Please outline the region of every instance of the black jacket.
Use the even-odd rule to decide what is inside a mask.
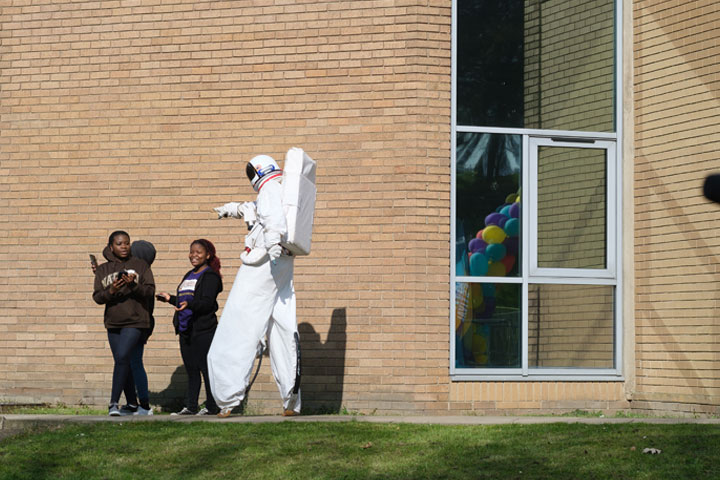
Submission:
[[[187,307],[193,312],[188,331],[181,334],[192,336],[208,332],[214,331],[217,325],[217,318],[216,313],[218,309],[217,297],[223,289],[222,280],[219,274],[210,267],[207,267],[206,271],[201,275],[196,284],[193,299],[189,302]],[[176,334],[180,333],[178,329],[179,327],[178,312],[175,312],[173,323]],[[177,295],[171,295],[169,303],[173,305],[177,306]],[[193,271],[189,270],[183,278],[183,281]]]

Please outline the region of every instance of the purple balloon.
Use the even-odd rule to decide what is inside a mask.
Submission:
[[[510,208],[509,212],[511,218],[519,218],[520,210],[520,204],[518,203],[514,203]]]
[[[487,246],[487,244],[483,239],[479,238],[474,238],[470,242],[469,241],[468,248],[471,253],[479,252],[484,253]]]
[[[490,213],[485,219],[485,224],[486,226],[493,225],[499,225],[499,223],[503,218],[507,218],[505,216],[499,213]]]
[[[503,243],[507,250],[507,254],[516,255],[518,251],[519,245],[519,237],[515,236],[516,237],[507,237]]]
[[[502,216],[497,225],[498,226],[504,229],[505,225],[510,219],[510,218],[506,216]]]

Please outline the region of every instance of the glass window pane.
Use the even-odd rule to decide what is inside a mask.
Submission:
[[[521,284],[464,283],[457,282],[456,287],[456,353],[455,363],[457,368],[519,368],[521,364]]]
[[[529,367],[580,368],[614,368],[614,287],[601,285],[562,285],[552,284],[542,285],[529,285],[528,312],[529,324],[528,353]]]
[[[589,0],[583,3],[572,0],[457,0],[457,125],[609,132],[615,131],[615,47],[614,0]]]
[[[609,132],[615,131],[614,115],[615,55],[614,0],[589,0],[581,2],[574,0],[531,0],[526,3],[525,20],[525,90],[524,94],[525,128]]]
[[[456,159],[456,276],[518,276],[520,268],[520,227],[521,223],[520,208],[520,191],[522,155],[522,136],[478,133],[458,133]]]
[[[538,212],[537,221],[538,225],[537,242],[538,256],[537,263],[539,268],[567,268],[606,269],[606,191],[606,153],[604,149],[552,147],[538,147]]]
[[[523,127],[523,39],[524,35],[523,0],[458,0],[457,21],[457,123],[461,125],[509,127]]]

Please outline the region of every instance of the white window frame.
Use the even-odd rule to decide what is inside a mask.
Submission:
[[[452,0],[452,37],[451,60],[452,65],[451,110],[451,192],[450,304],[449,332],[450,336],[450,381],[623,381],[623,330],[622,231],[622,162],[623,114],[622,110],[623,88],[622,83],[623,73],[623,0],[615,0],[615,57],[616,61],[615,108],[615,133],[594,132],[562,131],[535,129],[465,126],[457,125],[457,0]],[[531,145],[544,145],[577,147],[581,145],[577,140],[593,140],[595,144],[589,146],[607,148],[608,158],[607,183],[608,187],[607,224],[607,268],[596,272],[576,271],[572,269],[537,269],[537,252],[531,253],[530,233],[522,233],[522,254],[521,277],[476,277],[456,276],[455,268],[456,262],[455,236],[456,232],[456,141],[458,132],[513,134],[523,135],[522,189],[529,197],[525,203],[537,205],[537,197],[532,197],[535,186],[530,183],[537,180],[537,170],[533,174],[530,158]],[[613,368],[599,369],[567,368],[528,368],[528,298],[529,284],[558,283],[615,285],[614,357]],[[456,368],[455,363],[456,336],[455,331],[455,282],[479,283],[508,283],[520,285],[522,298],[521,347],[521,368]],[[537,224],[532,226],[528,208],[524,207],[522,215],[522,232],[537,232]],[[531,269],[530,258],[535,258],[535,267]],[[557,141],[558,137],[576,141]]]
[[[560,147],[602,150],[606,151],[606,220],[605,245],[606,267],[602,269],[556,268],[544,268],[538,267],[538,259],[537,242],[530,242],[528,253],[530,262],[529,269],[529,275],[533,277],[608,279],[616,278],[617,248],[615,241],[617,233],[615,218],[617,212],[617,182],[613,180],[617,177],[616,152],[615,142],[604,140],[595,140],[591,138],[585,138],[574,142],[567,137],[529,137],[528,146],[529,164],[528,175],[532,184],[528,191],[526,209],[529,219],[529,238],[538,239],[538,190],[537,186],[538,172],[538,150],[542,147]]]

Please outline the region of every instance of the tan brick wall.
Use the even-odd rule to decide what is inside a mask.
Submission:
[[[702,183],[707,174],[720,172],[720,146],[718,134],[720,87],[717,82],[720,71],[720,46],[719,42],[720,4],[713,0],[680,3],[654,0],[634,2],[635,161],[634,176],[636,303],[636,389],[633,405],[640,409],[660,409],[717,413],[720,402],[720,360],[718,356],[720,327],[718,321],[720,237],[716,234],[720,221],[720,208],[702,198]]]
[[[603,411],[610,413],[627,409],[628,405],[622,398],[623,383],[615,382],[458,382],[451,385],[450,398],[456,408],[462,408],[486,415],[505,414],[509,411],[527,414],[552,412],[563,413],[575,410]]]
[[[219,299],[223,304],[237,270],[244,226],[240,222],[216,221],[211,209],[217,204],[254,197],[244,175],[244,164],[252,154],[267,153],[279,159],[290,146],[304,147],[318,162],[318,195],[312,257],[297,260],[298,317],[306,351],[305,397],[307,406],[395,412],[448,409],[450,54],[450,1],[231,2],[159,1],[47,2],[4,2],[0,11],[0,179],[0,255],[6,265],[0,274],[0,402],[58,402],[103,405],[108,401],[112,363],[102,322],[102,308],[92,303],[88,253],[99,255],[110,231],[127,228],[133,238],[153,241],[159,252],[153,269],[159,289],[172,290],[188,267],[186,252],[190,241],[200,236],[214,240],[223,263],[226,289]],[[154,399],[183,395],[182,365],[167,306],[156,307],[157,327],[147,346],[145,359]],[[279,397],[266,364],[252,392],[251,408],[279,412]]]

